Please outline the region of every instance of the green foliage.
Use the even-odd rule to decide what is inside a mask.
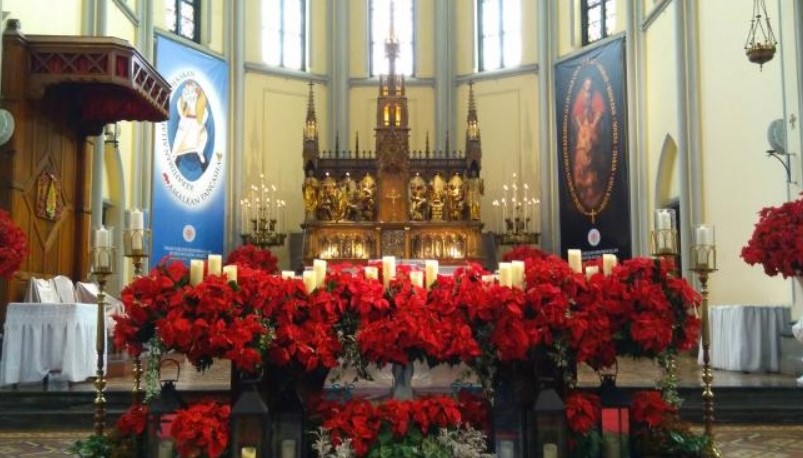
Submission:
[[[641,456],[670,456],[678,458],[698,458],[703,456],[703,452],[709,441],[708,437],[702,434],[695,434],[683,425],[678,424],[673,427],[667,428],[650,428],[642,431],[635,436],[633,445],[636,452]]]
[[[68,451],[81,457],[82,458],[107,458],[111,456],[112,449],[112,445],[109,439],[105,436],[94,434],[83,440],[78,440]]]
[[[572,451],[571,456],[577,458],[593,458],[601,456],[601,445],[602,439],[598,429],[593,429],[581,436],[575,436],[575,447]]]

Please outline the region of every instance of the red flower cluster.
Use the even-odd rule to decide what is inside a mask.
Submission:
[[[27,253],[27,239],[25,234],[21,228],[14,222],[5,210],[0,209],[0,278],[11,279],[15,272],[20,268]]]
[[[519,245],[514,247],[511,251],[507,252],[503,257],[503,262],[510,262],[514,260],[539,259],[547,256],[547,254],[541,250],[528,245]]]
[[[277,259],[269,249],[261,249],[254,245],[246,244],[238,247],[229,254],[226,261],[227,264],[235,264],[253,269],[261,270],[273,275],[277,270]]]
[[[572,432],[582,435],[587,433],[593,429],[598,423],[600,419],[600,399],[596,394],[573,391],[566,396],[566,416],[568,425]]]
[[[664,424],[668,414],[674,414],[676,409],[664,400],[660,392],[653,390],[647,390],[643,391],[639,391],[633,394],[631,410],[635,422],[641,424],[645,424],[649,427],[658,427]]]
[[[120,416],[116,424],[117,429],[123,436],[139,436],[144,432],[147,421],[148,410],[146,405],[140,404],[133,404]]]
[[[796,200],[785,203],[778,207],[771,207],[763,208],[759,213],[759,219],[755,226],[753,234],[747,244],[741,251],[741,257],[750,265],[761,264],[768,275],[773,276],[780,274],[784,277],[803,275],[803,196]]]
[[[199,451],[205,452],[208,457],[213,458],[219,457],[226,449],[229,438],[229,425],[230,407],[226,405],[221,405],[214,402],[206,402],[193,405],[185,409],[178,410],[172,424],[171,435],[174,439],[179,453],[181,457],[192,456],[197,456]]]
[[[357,399],[344,403],[322,402],[318,410],[324,419],[323,427],[329,431],[335,446],[350,437],[352,447],[358,457],[366,456],[382,435],[387,434],[397,439],[406,436],[411,429],[415,428],[425,436],[436,432],[441,428],[455,428],[464,423],[468,423],[476,427],[483,427],[469,421],[478,418],[488,418],[488,405],[469,395],[463,395],[460,400],[445,396],[436,396],[408,401],[389,400],[377,405],[363,399]]]

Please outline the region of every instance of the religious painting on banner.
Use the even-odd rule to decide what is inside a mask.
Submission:
[[[581,249],[585,258],[600,256],[607,253],[615,254],[620,258],[630,258],[631,246],[627,149],[626,88],[624,55],[625,40],[622,36],[556,63],[555,72],[556,116],[558,133],[558,174],[560,218],[561,253],[565,256],[568,249]]]
[[[209,253],[222,253],[224,244],[227,145],[228,79],[228,68],[226,62],[188,47],[162,36],[157,36],[156,49],[156,68],[172,86],[169,120],[155,125],[154,143],[152,208],[153,253],[151,258],[153,265],[166,256],[184,261],[197,258],[206,258]]]

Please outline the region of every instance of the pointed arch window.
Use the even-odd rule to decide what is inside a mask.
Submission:
[[[391,14],[390,9],[393,5],[393,21],[394,31],[399,44],[399,55],[396,61],[396,73],[408,76],[414,75],[415,50],[414,41],[414,0],[370,0],[370,75],[375,76],[388,73],[388,61],[385,54],[385,43],[389,35]]]
[[[170,31],[180,36],[198,43],[200,42],[200,18],[201,0],[166,0],[166,25]]]
[[[304,71],[307,67],[307,0],[262,0],[262,57],[264,64]]]
[[[616,17],[615,0],[581,0],[582,45],[586,45],[606,37],[613,34],[616,24]]]
[[[521,27],[521,0],[476,0],[476,20],[478,59],[478,70],[483,71],[514,67],[520,65],[522,40]]]

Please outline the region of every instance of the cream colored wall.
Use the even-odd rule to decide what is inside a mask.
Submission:
[[[558,24],[557,31],[557,55],[562,56],[566,55],[581,48],[582,35],[581,28],[580,0],[553,0],[553,7],[557,13]],[[629,0],[615,0],[615,7],[617,19],[614,29],[610,35],[614,35],[625,31],[626,27],[626,17],[627,9],[632,8],[629,4]]]
[[[3,0],[3,10],[10,13],[9,18],[20,19],[22,28],[22,33],[31,35],[36,34],[63,35],[76,35],[81,33],[81,10],[82,0],[67,0],[56,2],[48,0]]]
[[[704,2],[696,2],[700,24],[707,25],[699,28],[700,75],[699,88],[701,99],[704,219],[717,227],[717,258],[720,270],[711,281],[713,303],[791,303],[791,281],[764,275],[763,268],[747,266],[738,255],[751,235],[758,211],[764,206],[781,204],[787,198],[785,181],[779,165],[765,156],[767,148],[766,129],[770,121],[782,116],[780,61],[776,60],[764,66],[763,72],[745,58],[743,46],[747,23],[744,18],[744,11],[751,11],[753,1],[748,0],[708,0]]]
[[[247,72],[245,82],[245,127],[243,177],[238,180],[244,192],[250,184],[259,184],[259,173],[264,173],[266,182],[277,185],[279,197],[287,202],[285,229],[294,232],[299,231],[303,218],[303,207],[301,203],[301,188],[303,180],[302,157],[302,129],[305,123],[308,94],[307,81],[265,75]],[[326,88],[319,85],[314,88],[317,113],[328,113]],[[287,247],[274,250],[279,260],[280,268],[289,269]],[[326,121],[319,116],[319,136],[323,139],[327,138]]]

